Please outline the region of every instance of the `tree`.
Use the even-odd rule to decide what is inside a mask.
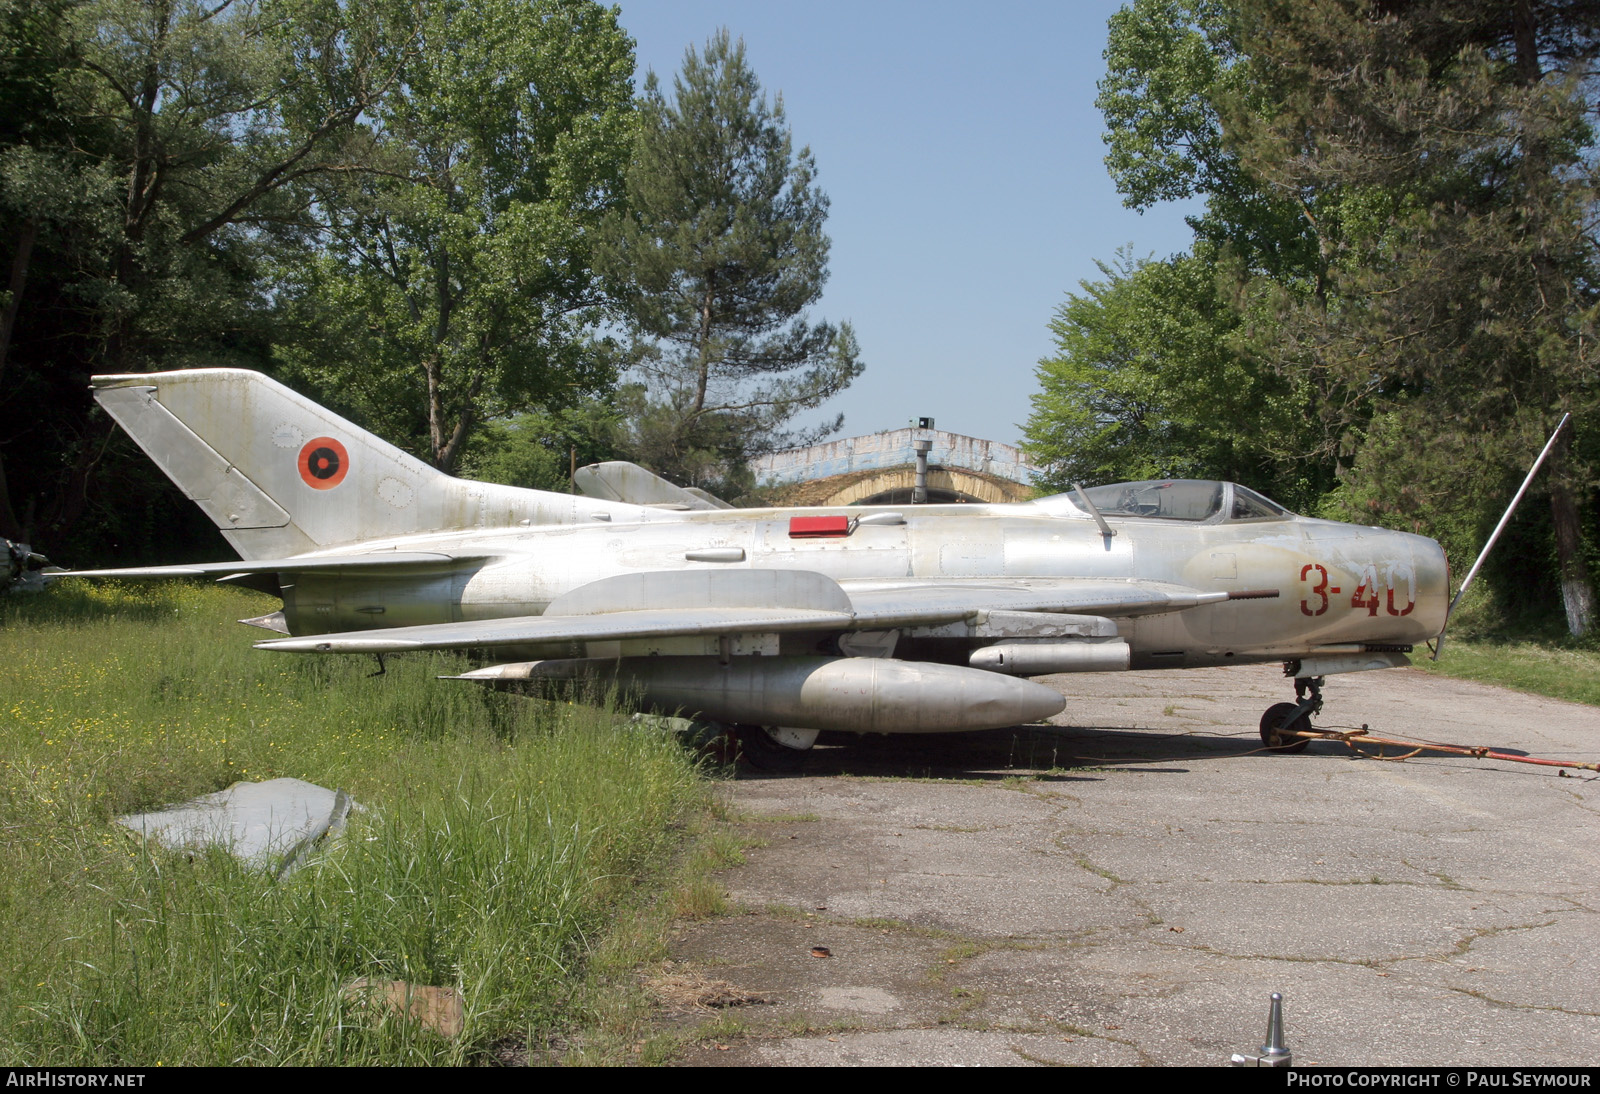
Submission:
[[[0,67],[0,221],[4,244],[10,246],[3,305],[0,309],[0,393],[8,391],[6,367],[40,232],[62,218],[77,188],[63,154],[70,145],[70,129],[56,100],[55,83],[62,70],[73,62],[64,1],[34,4],[0,3],[0,47],[6,60]],[[0,457],[0,538],[23,539],[30,534],[13,508],[4,459]],[[7,402],[0,394],[0,408]]]
[[[1099,83],[1096,104],[1106,120],[1107,169],[1128,207],[1143,211],[1159,202],[1204,196],[1207,210],[1189,221],[1199,240],[1210,243],[1213,258],[1225,250],[1247,268],[1281,280],[1313,276],[1318,261],[1314,240],[1296,203],[1270,191],[1240,163],[1238,151],[1225,130],[1224,117],[1249,112],[1271,114],[1276,105],[1261,92],[1252,59],[1236,42],[1231,6],[1221,0],[1135,0],[1108,21],[1107,74]]]
[[[1594,398],[1592,343],[1600,254],[1589,228],[1594,215],[1593,145],[1584,80],[1600,48],[1600,23],[1592,0],[1510,0],[1473,5],[1353,0],[1136,0],[1135,9],[1154,25],[1115,24],[1101,103],[1112,126],[1110,166],[1132,205],[1204,193],[1208,212],[1194,221],[1200,240],[1214,244],[1241,320],[1239,350],[1307,394],[1307,454],[1330,463],[1342,482],[1327,504],[1401,526],[1472,527],[1497,499],[1465,486],[1477,472],[1496,484],[1529,459],[1561,410],[1589,408]],[[1595,606],[1583,560],[1580,498],[1592,502],[1592,473],[1572,451],[1556,459],[1548,495],[1569,626],[1577,634],[1591,626]]]
[[[288,375],[385,435],[406,438],[439,469],[453,471],[484,421],[567,400],[608,384],[614,375],[612,346],[595,334],[607,301],[591,270],[590,248],[599,220],[620,202],[632,132],[632,42],[617,24],[615,11],[584,0],[394,0],[394,20],[406,24],[412,45],[401,75],[370,110],[366,130],[385,169],[323,185],[316,200],[327,240],[322,254],[285,272],[286,321],[293,335],[279,357]]]
[[[843,416],[816,429],[787,434],[783,428],[796,414],[819,406],[848,385],[864,368],[850,324],[809,323],[805,314],[824,289],[829,242],[822,230],[829,202],[813,183],[816,169],[808,147],[794,152],[780,97],[770,104],[739,43],[724,30],[709,40],[702,55],[690,47],[669,103],[653,73],[646,79],[639,136],[628,178],[629,211],[610,220],[604,265],[624,301],[642,351],[637,370],[646,381],[626,445],[657,472],[699,485],[734,474],[751,454],[786,444],[809,443],[839,428]]]
[[[1368,420],[1375,412],[1403,419],[1412,441],[1408,446],[1365,445],[1352,468],[1353,478],[1441,478],[1426,466],[1435,451],[1476,447],[1507,475],[1530,459],[1561,412],[1595,409],[1592,342],[1599,305],[1600,250],[1590,231],[1594,209],[1593,140],[1583,86],[1588,61],[1600,53],[1600,27],[1589,4],[1508,2],[1479,5],[1465,15],[1456,6],[1242,1],[1239,40],[1260,65],[1266,91],[1282,105],[1271,117],[1239,115],[1233,128],[1242,164],[1276,194],[1314,195],[1325,216],[1311,221],[1326,261],[1326,292],[1286,310],[1277,334],[1280,359],[1329,378]],[[1569,630],[1581,635],[1597,622],[1595,597],[1584,559],[1578,498],[1593,479],[1565,447],[1555,454],[1548,483],[1558,569]],[[1483,503],[1464,490],[1462,509]]]
[[[1118,294],[1129,306],[1091,313],[1095,326],[1139,343],[1139,381],[1158,396],[1146,428],[1155,429],[1165,413],[1188,425],[1167,431],[1189,439],[1173,448],[1219,475],[1235,474],[1305,512],[1317,512],[1348,458],[1349,420],[1326,409],[1341,396],[1318,373],[1288,371],[1271,345],[1284,307],[1325,290],[1325,263],[1302,194],[1278,194],[1247,168],[1232,137],[1239,115],[1270,116],[1277,108],[1256,72],[1256,60],[1238,44],[1235,5],[1219,0],[1135,0],[1110,18],[1105,74],[1096,100],[1106,120],[1107,167],[1129,207],[1142,210],[1162,201],[1204,197],[1205,211],[1188,219],[1197,237],[1191,253],[1167,261],[1175,270],[1161,278],[1187,287],[1173,295],[1128,288]],[[1104,466],[1099,477],[1131,478],[1145,465],[1143,460]],[[1249,413],[1224,422],[1206,413],[1207,398]],[[1196,429],[1220,431],[1215,442],[1190,450]],[[1157,270],[1140,276],[1140,284],[1153,285]],[[1189,330],[1210,332],[1214,338],[1187,338]],[[1173,337],[1148,337],[1165,325]],[[1234,459],[1228,452],[1251,453],[1247,460]]]
[[[267,331],[259,283],[262,261],[304,223],[297,188],[311,177],[358,168],[353,124],[386,79],[372,35],[359,32],[339,0],[236,1],[207,5],[191,0],[46,0],[0,5],[0,27],[8,63],[0,74],[0,215],[0,238],[10,275],[0,345],[8,501],[0,506],[0,524],[58,544],[96,499],[90,482],[105,452],[119,449],[109,420],[92,412],[85,383],[90,372],[124,372],[197,363],[266,362]]]
[[[621,423],[611,392],[553,410],[542,410],[488,422],[475,434],[462,461],[462,474],[477,480],[555,492],[572,492],[572,469],[616,458],[614,439]]]
[[[1070,484],[1164,477],[1222,478],[1251,483],[1291,506],[1314,505],[1329,485],[1291,455],[1305,401],[1283,377],[1256,368],[1232,346],[1241,324],[1240,316],[1219,293],[1213,265],[1201,257],[1181,256],[1165,261],[1134,261],[1124,252],[1115,266],[1100,264],[1106,280],[1082,283],[1082,293],[1068,295],[1051,324],[1058,353],[1039,364],[1039,387],[1026,428],[1026,449],[1049,469],[1044,484],[1065,490]]]
[[[369,24],[353,31],[352,16],[338,0],[290,0],[276,5],[226,1],[212,7],[193,0],[96,0],[73,10],[79,62],[64,69],[60,98],[81,132],[97,145],[93,158],[111,167],[117,181],[117,224],[100,274],[100,345],[95,366],[114,372],[173,365],[173,348],[199,349],[196,334],[218,328],[217,303],[208,293],[230,277],[255,291],[252,263],[271,234],[307,226],[297,183],[366,170],[355,122],[397,78],[392,45]]]

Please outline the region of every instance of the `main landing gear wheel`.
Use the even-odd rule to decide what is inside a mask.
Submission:
[[[1260,723],[1260,736],[1266,748],[1271,751],[1290,754],[1304,752],[1310,743],[1308,738],[1293,736],[1294,732],[1311,730],[1310,714],[1302,711],[1299,704],[1284,702],[1269,707],[1262,717]]]
[[[775,772],[796,772],[804,767],[810,749],[817,737],[816,730],[798,730],[785,727],[768,728],[750,725],[733,726],[733,734],[737,742],[739,755],[751,768]]]

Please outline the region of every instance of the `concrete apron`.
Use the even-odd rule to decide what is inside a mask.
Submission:
[[[755,846],[724,881],[743,912],[683,926],[672,946],[671,976],[729,986],[740,1007],[663,1006],[662,1026],[696,1027],[721,1017],[721,1031],[682,1056],[690,1064],[1219,1064],[1262,1043],[1271,991],[1284,992],[1287,1041],[1298,1065],[1592,1064],[1600,1055],[1600,915],[1596,914],[1600,788],[1592,774],[1432,755],[1395,764],[1355,758],[1341,745],[1317,742],[1302,756],[1258,753],[1260,712],[1292,691],[1273,666],[1050,678],[1070,699],[1055,728],[820,749],[804,776],[744,775],[729,790]],[[1600,759],[1600,710],[1402,670],[1332,677],[1320,723],[1588,761]]]

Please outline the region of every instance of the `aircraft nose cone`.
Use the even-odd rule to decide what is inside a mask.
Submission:
[[[1443,629],[1449,606],[1450,590],[1449,562],[1443,548],[1437,541],[1417,535],[1413,547],[1413,557],[1417,575],[1419,620],[1427,629],[1429,636],[1436,635]]]

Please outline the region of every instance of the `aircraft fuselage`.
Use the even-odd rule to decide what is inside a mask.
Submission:
[[[1119,621],[1134,668],[1183,667],[1292,659],[1332,646],[1411,646],[1439,633],[1448,603],[1448,568],[1438,543],[1419,535],[1298,517],[1213,524],[1108,517],[1109,538],[1086,516],[1058,502],[1005,505],[942,505],[893,509],[723,510],[633,524],[602,521],[555,527],[465,531],[362,544],[363,552],[384,549],[490,554],[494,561],[452,572],[387,573],[380,577],[304,575],[284,578],[285,619],[293,635],[541,614],[556,597],[592,582],[631,572],[744,568],[813,570],[856,589],[921,579],[982,585],[985,579],[1090,578],[1164,581],[1213,592],[1277,591],[1277,598],[1243,599]],[[971,644],[907,634],[895,656],[964,663]],[[793,520],[813,516],[869,518],[842,535],[796,538]],[[786,651],[805,642],[785,637]]]

